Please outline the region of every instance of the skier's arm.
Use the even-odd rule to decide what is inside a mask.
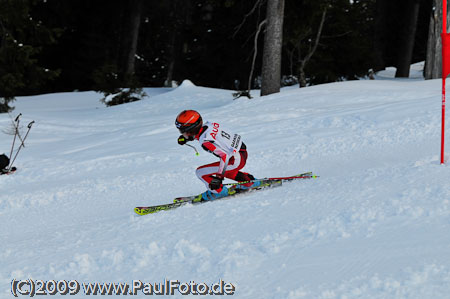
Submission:
[[[231,155],[232,154],[228,153],[219,147],[214,144],[213,142],[207,141],[202,144],[203,148],[207,151],[212,153],[218,157],[220,158],[220,163],[218,173],[219,176],[224,177],[227,165]]]

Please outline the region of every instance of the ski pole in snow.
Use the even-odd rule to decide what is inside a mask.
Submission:
[[[14,157],[14,158],[10,164],[8,171],[10,171],[12,168],[13,164],[19,153],[23,146],[24,148],[25,144],[26,143],[24,143],[31,129],[31,128],[35,121],[33,121],[29,123],[27,127],[28,127],[28,130],[19,147]],[[15,137],[14,140],[15,142]],[[13,145],[14,147],[14,144]],[[11,154],[12,156],[12,153]]]
[[[13,140],[9,157],[11,158],[12,156],[15,144],[16,139],[17,135],[22,142],[24,142],[23,141],[20,135],[19,130],[20,117],[22,114],[20,113],[15,119],[13,122],[14,130],[14,136]]]
[[[23,144],[23,140],[20,134],[19,128],[19,124],[20,120],[19,119],[21,115],[22,117],[22,114],[20,113],[13,122],[14,130],[15,130],[15,134]]]

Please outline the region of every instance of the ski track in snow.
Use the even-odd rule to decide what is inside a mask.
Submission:
[[[14,116],[21,111],[23,128],[31,120],[37,121],[16,164],[19,169],[14,175],[0,177],[0,298],[11,298],[10,284],[12,279],[75,280],[82,282],[131,282],[138,279],[144,282],[161,283],[165,279],[212,284],[222,279],[237,287],[233,298],[450,298],[450,172],[448,166],[439,164],[440,131],[440,80],[384,80],[343,82],[300,89],[292,87],[283,89],[281,93],[252,100],[232,100],[231,91],[198,87],[187,81],[175,89],[148,89],[149,99],[106,109],[98,101],[99,95],[92,92],[55,94],[18,98]],[[179,111],[189,108],[197,109],[205,119],[216,120],[242,134],[249,151],[249,158],[245,169],[259,177],[290,175],[310,170],[319,175],[318,179],[287,183],[282,187],[197,206],[187,206],[171,211],[140,217],[133,213],[134,206],[168,203],[176,196],[197,194],[204,191],[204,186],[195,176],[195,167],[217,160],[202,150],[198,158],[192,149],[176,145],[178,133],[172,122]],[[1,133],[0,148],[8,155],[12,136]],[[0,128],[9,128],[10,117],[0,114]],[[172,298],[186,298],[178,294]]]

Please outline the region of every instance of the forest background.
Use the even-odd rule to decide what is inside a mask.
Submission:
[[[267,17],[267,4],[273,0],[169,0],[165,1],[143,0],[0,0],[0,112],[11,110],[9,104],[17,96],[80,90],[93,90],[112,95],[123,87],[131,88],[169,86],[188,79],[201,86],[239,90],[261,87],[261,74],[265,28],[261,25]],[[397,67],[397,77],[408,77],[410,64],[426,60],[425,79],[440,77],[439,14],[443,0],[283,0],[284,6],[281,60],[281,85],[292,85],[304,81],[301,87],[336,81],[370,78],[373,73],[391,66]]]

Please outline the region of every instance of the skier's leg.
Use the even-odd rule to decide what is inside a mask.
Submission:
[[[239,158],[240,159],[236,160],[236,165],[233,172],[228,176],[227,177],[236,181],[240,182],[251,181],[255,180],[254,176],[250,174],[245,172],[241,172],[240,170],[245,166],[248,155],[246,150],[239,152]],[[246,188],[255,187],[259,185],[261,183],[258,181],[254,182],[250,182],[238,186],[241,188]]]
[[[220,162],[215,162],[210,164],[204,165],[197,168],[196,173],[197,177],[204,182],[208,189],[214,175],[216,175],[219,169]],[[241,155],[239,153],[230,158],[229,163],[224,174],[225,178],[233,179],[234,180],[238,172],[245,164],[245,159],[241,159]]]
[[[204,165],[197,168],[196,173],[197,176],[206,186],[209,190],[209,185],[212,179],[214,174],[216,174],[219,168],[219,162],[215,162],[210,164]]]
[[[228,191],[227,187],[223,186],[220,188],[216,190],[210,190],[209,187],[210,182],[212,181],[213,175],[217,174],[217,173],[219,169],[219,162],[214,162],[216,163],[213,163],[201,166],[196,170],[196,174],[199,179],[204,182],[208,190],[206,192],[202,193],[202,196],[203,200],[213,200],[228,195]]]

